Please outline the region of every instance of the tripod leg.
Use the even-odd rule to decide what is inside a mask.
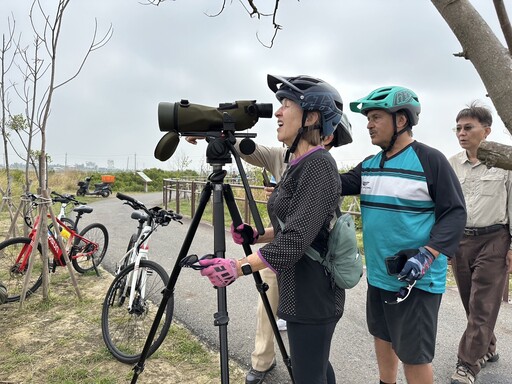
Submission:
[[[288,371],[293,384],[294,382],[291,365],[291,360],[288,355],[280,333],[269,301],[266,292],[268,289],[268,285],[264,282],[263,282],[260,274],[257,270],[253,275],[256,287],[259,292],[276,340],[281,353],[283,361],[288,370]],[[228,185],[224,185],[224,192],[226,204],[235,227],[243,223],[242,219],[235,201],[231,187]],[[250,245],[243,244],[243,248],[246,255],[250,255],[252,253]]]
[[[173,293],[181,269],[180,262],[188,254],[191,244],[201,220],[203,214],[211,195],[212,188],[210,183],[207,183],[203,189],[200,198],[198,208],[192,220],[188,231],[181,248],[177,259],[167,285],[163,292],[163,296],[151,328],[142,351],[138,363],[133,367],[134,372],[131,383],[136,384],[139,375],[143,372],[145,362],[162,317],[168,302]]]
[[[229,320],[227,308],[227,300],[226,287],[217,288],[217,299],[218,311],[215,315],[214,325],[219,327],[220,356],[221,372],[221,383],[229,383],[229,364],[227,327]],[[214,239],[214,253],[215,257],[225,258],[225,233],[224,210],[223,198],[224,194],[222,181],[226,171],[221,171],[216,173],[218,182],[214,183],[213,188],[213,217]]]

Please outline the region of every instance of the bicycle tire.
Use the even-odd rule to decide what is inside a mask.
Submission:
[[[138,235],[139,234],[135,233],[133,234],[132,234],[128,244],[126,252],[129,252],[135,246],[138,239]],[[123,269],[127,267],[130,263],[130,261],[131,257],[127,257],[125,258],[124,258],[122,266],[121,264],[121,269]]]
[[[62,222],[69,228],[74,230],[78,230],[75,228],[75,224],[74,220],[67,218],[62,218],[61,221]]]
[[[15,302],[20,300],[22,290],[26,273],[26,270],[20,271],[16,266],[16,260],[23,247],[30,243],[31,239],[27,237],[19,237],[9,239],[0,243],[0,281],[6,286],[8,295],[7,302]],[[33,266],[26,296],[27,298],[38,289],[42,283],[42,273],[43,269],[41,244],[38,244],[38,254],[34,254],[33,259]],[[28,264],[26,268],[28,269]]]
[[[100,265],[106,253],[108,247],[109,239],[108,231],[104,225],[99,223],[94,223],[85,227],[80,233],[81,236],[91,241],[99,244],[98,250],[92,255],[88,254],[85,256],[75,257],[76,253],[87,252],[87,248],[91,244],[87,244],[78,237],[75,238],[74,243],[70,257],[73,266],[76,271],[83,274],[84,273],[94,270],[94,266]]]
[[[142,274],[139,275],[132,313],[129,312],[127,304],[129,300],[120,300],[127,281],[131,281],[131,273],[134,269],[135,263],[130,264],[117,275],[108,290],[103,303],[101,323],[103,339],[108,349],[117,360],[126,364],[136,363],[139,359],[152,326],[162,298],[162,292],[167,285],[169,278],[162,266],[150,260],[141,260],[139,265],[142,272],[148,273],[145,288],[147,300],[140,297],[140,286]],[[174,302],[174,294],[172,294],[168,301],[149,351],[147,357],[151,356],[160,346],[166,337],[172,321]]]
[[[130,251],[135,245],[138,239],[138,234],[136,233],[134,233],[132,234],[127,247],[126,252]]]

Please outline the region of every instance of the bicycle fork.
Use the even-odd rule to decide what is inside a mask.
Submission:
[[[153,273],[147,268],[140,269],[140,260],[147,260],[148,244],[141,244],[139,251],[139,256],[135,262],[134,268],[127,280],[131,281],[128,308],[129,313],[133,314],[142,315],[145,309],[145,299],[147,277]],[[136,296],[137,290],[139,294],[137,298]],[[126,290],[128,287],[125,287],[125,292]]]

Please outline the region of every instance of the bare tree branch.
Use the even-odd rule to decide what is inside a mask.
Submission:
[[[96,39],[98,28],[97,18],[95,20],[95,26],[93,36],[90,45],[79,66],[74,75],[73,75],[66,80],[56,85],[54,89],[57,89],[71,81],[77,77],[83,68],[89,56],[92,52],[101,48],[107,44],[113,34],[113,28],[112,23],[108,30],[105,34],[101,39],[97,41]]]
[[[9,51],[15,48],[17,43],[14,39],[15,31],[15,21],[13,14],[11,19],[8,16],[8,35],[2,34],[2,46],[0,49],[0,63],[1,67],[0,72],[0,101],[2,105],[1,120],[1,131],[3,139],[4,159],[6,172],[7,184],[4,197],[11,197],[11,182],[8,151],[9,143],[7,139],[8,135],[6,128],[7,118],[9,110],[10,101],[8,95],[9,90],[12,86],[6,86],[5,79],[6,75],[11,69],[15,61],[17,51],[14,49],[13,54],[9,57],[7,56]]]
[[[266,44],[262,41],[256,32],[256,37],[258,41],[262,45],[267,48],[272,48],[276,37],[278,32],[282,29],[281,25],[277,24],[276,20],[277,12],[280,0],[274,0],[274,9],[272,13],[261,13],[256,4],[256,0],[238,0],[247,12],[251,18],[255,16],[259,19],[262,17],[268,17],[272,16],[274,32],[270,42],[270,44]],[[224,10],[226,6],[226,0],[222,0],[221,7],[219,11],[213,14],[203,13],[208,17],[216,17],[220,15]],[[146,5],[153,5],[157,6],[167,0],[146,0],[148,1],[140,4]],[[247,1],[248,6],[244,5]]]
[[[496,11],[501,28],[505,38],[509,53],[512,53],[512,30],[510,22],[503,0],[493,0]]]
[[[259,34],[256,34],[258,41],[264,46],[268,48],[272,48],[274,43],[274,41],[277,35],[278,31],[282,29],[282,26],[276,23],[276,17],[279,4],[279,0],[275,0],[275,7],[273,13],[272,12],[273,20],[274,32],[270,45],[265,45],[260,39],[258,35]]]
[[[33,0],[29,12],[29,18],[32,26],[34,39],[32,46],[32,50],[17,43],[17,51],[21,60],[16,64],[24,78],[22,86],[14,86],[16,93],[25,106],[25,113],[27,128],[16,132],[26,150],[26,174],[28,174],[28,166],[36,164],[33,154],[32,142],[36,135],[41,135],[41,158],[46,158],[46,128],[51,112],[51,107],[54,91],[73,80],[79,75],[91,53],[105,46],[113,35],[113,29],[111,24],[104,36],[98,39],[98,24],[96,19],[92,39],[75,72],[58,84],[57,79],[57,65],[60,51],[58,45],[62,30],[64,15],[70,0],[59,0],[54,16],[50,17],[43,7],[43,0]],[[42,190],[46,189],[46,162],[39,162],[40,169],[36,171]],[[39,16],[40,22],[36,21]]]
[[[222,1],[222,6],[218,13],[210,15],[205,12],[204,14],[208,17],[216,17],[218,16],[224,11],[225,7],[225,2],[226,4],[225,0]],[[165,0],[161,0],[163,1]]]

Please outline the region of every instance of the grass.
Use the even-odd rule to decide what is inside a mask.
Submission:
[[[121,363],[114,359],[103,343],[101,332],[101,310],[104,296],[113,278],[104,270],[99,278],[94,273],[76,276],[83,300],[78,300],[66,268],[59,268],[50,275],[49,296],[47,300],[43,300],[40,289],[25,301],[21,309],[18,303],[0,305],[0,329],[6,330],[0,339],[0,383],[71,383],[75,384],[102,383],[129,383],[133,374],[132,367]],[[209,383],[219,381],[220,369],[218,353],[211,351],[181,325],[173,322],[168,335],[159,350],[146,361],[146,367],[140,379],[149,384],[172,383]],[[75,172],[51,174],[49,185],[59,193],[76,193],[76,181],[84,177]],[[6,234],[12,216],[20,203],[22,179],[13,182],[13,209],[12,214],[4,207],[0,213],[0,233]],[[244,382],[245,372],[234,363],[230,361],[230,378],[235,382]],[[98,198],[86,196],[78,198],[87,204]],[[17,220],[19,235],[24,230],[21,215]],[[0,170],[0,186],[5,187]],[[54,212],[58,212],[59,206],[53,206]]]
[[[105,271],[101,270],[101,276],[97,277],[94,273],[76,276],[84,300],[78,301],[66,270],[62,268],[56,273],[51,275],[50,296],[46,302],[42,300],[39,291],[26,301],[21,309],[18,303],[0,305],[0,327],[4,330],[0,345],[0,382],[19,383],[64,383],[81,384],[104,383],[128,383],[133,375],[132,366],[123,364],[115,360],[108,351],[102,340],[100,322],[103,297],[113,278]],[[152,384],[164,382],[169,383],[209,383],[219,381],[220,373],[218,354],[211,351],[179,324],[173,323],[164,343],[154,355],[147,359],[144,372],[140,376],[141,382]],[[230,377],[233,382],[243,382],[245,372],[231,361]]]

